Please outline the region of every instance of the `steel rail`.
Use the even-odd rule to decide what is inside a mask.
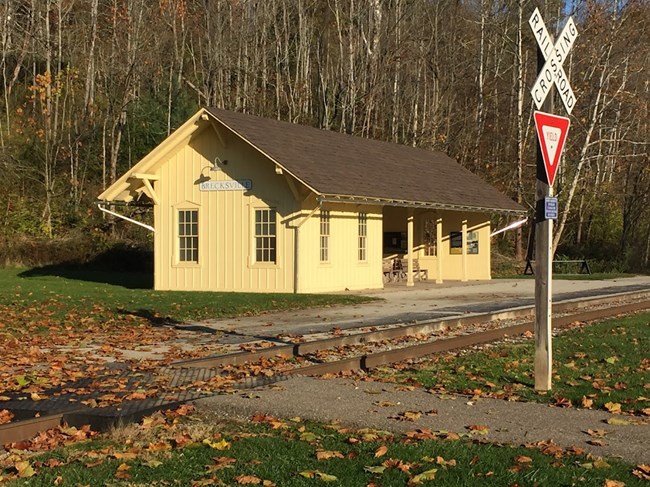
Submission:
[[[437,353],[466,348],[499,340],[508,337],[520,336],[527,332],[532,332],[534,327],[533,321],[524,323],[441,340],[353,357],[346,358],[339,360],[301,367],[284,371],[284,375],[298,375],[313,376],[371,369],[383,365],[419,358]],[[613,307],[587,311],[566,316],[554,317],[553,327],[557,329],[565,328],[573,323],[594,321],[650,309],[650,300],[626,304]]]
[[[0,425],[0,446],[21,441],[31,437],[42,431],[60,426],[63,420],[63,414],[55,414],[41,417],[26,419]]]
[[[197,367],[206,368],[228,365],[239,365],[255,362],[263,358],[267,359],[276,357],[285,358],[298,357],[326,349],[358,345],[389,340],[411,335],[429,334],[440,330],[460,328],[498,320],[519,319],[534,315],[534,306],[524,306],[496,312],[480,314],[472,314],[461,317],[435,319],[412,324],[402,325],[391,328],[292,344],[276,346],[251,352],[236,352],[173,363],[172,367]],[[636,291],[629,293],[622,293],[585,299],[564,301],[555,303],[553,309],[555,313],[563,313],[600,305],[607,305],[624,300],[645,300],[650,298],[650,292],[644,291]]]

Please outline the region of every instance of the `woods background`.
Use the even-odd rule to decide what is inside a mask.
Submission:
[[[147,242],[147,236],[132,225],[110,225],[92,205],[97,195],[204,104],[445,152],[532,211],[535,179],[535,136],[529,90],[536,76],[536,43],[527,21],[537,3],[529,0],[0,0],[2,95],[0,99],[0,262],[34,264],[88,259],[120,240]],[[561,208],[553,242],[559,254],[589,257],[608,270],[648,270],[650,259],[650,166],[648,152],[650,136],[650,3],[646,0],[546,0],[543,15],[551,35],[556,36],[568,15],[573,15],[580,34],[564,66],[577,98],[567,144],[556,186]],[[496,242],[500,252],[523,256],[528,227],[517,233],[509,232]],[[559,100],[554,112],[564,114]]]

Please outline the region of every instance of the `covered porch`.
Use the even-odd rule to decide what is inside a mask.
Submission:
[[[382,271],[384,275],[384,284],[393,283],[402,283],[409,287],[413,287],[416,281],[429,280],[439,284],[447,280],[461,281],[490,279],[491,274],[490,261],[490,214],[486,213],[456,210],[392,206],[384,206],[383,212]]]

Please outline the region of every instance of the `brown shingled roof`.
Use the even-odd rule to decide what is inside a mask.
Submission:
[[[296,124],[208,107],[209,112],[223,124],[270,157],[288,172],[322,196],[332,198],[375,199],[381,202],[406,205],[411,204],[444,208],[456,208],[501,212],[525,212],[523,208],[515,202],[441,152],[421,149],[358,137]]]

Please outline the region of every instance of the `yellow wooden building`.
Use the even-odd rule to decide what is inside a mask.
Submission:
[[[387,280],[401,280],[409,287],[416,279],[451,280],[490,279],[490,216],[495,213],[522,214],[523,208],[442,153],[371,140],[285,122],[212,108],[203,108],[99,196],[100,207],[150,203],[154,214],[154,289],[162,290],[285,292],[307,293],[382,288]]]

